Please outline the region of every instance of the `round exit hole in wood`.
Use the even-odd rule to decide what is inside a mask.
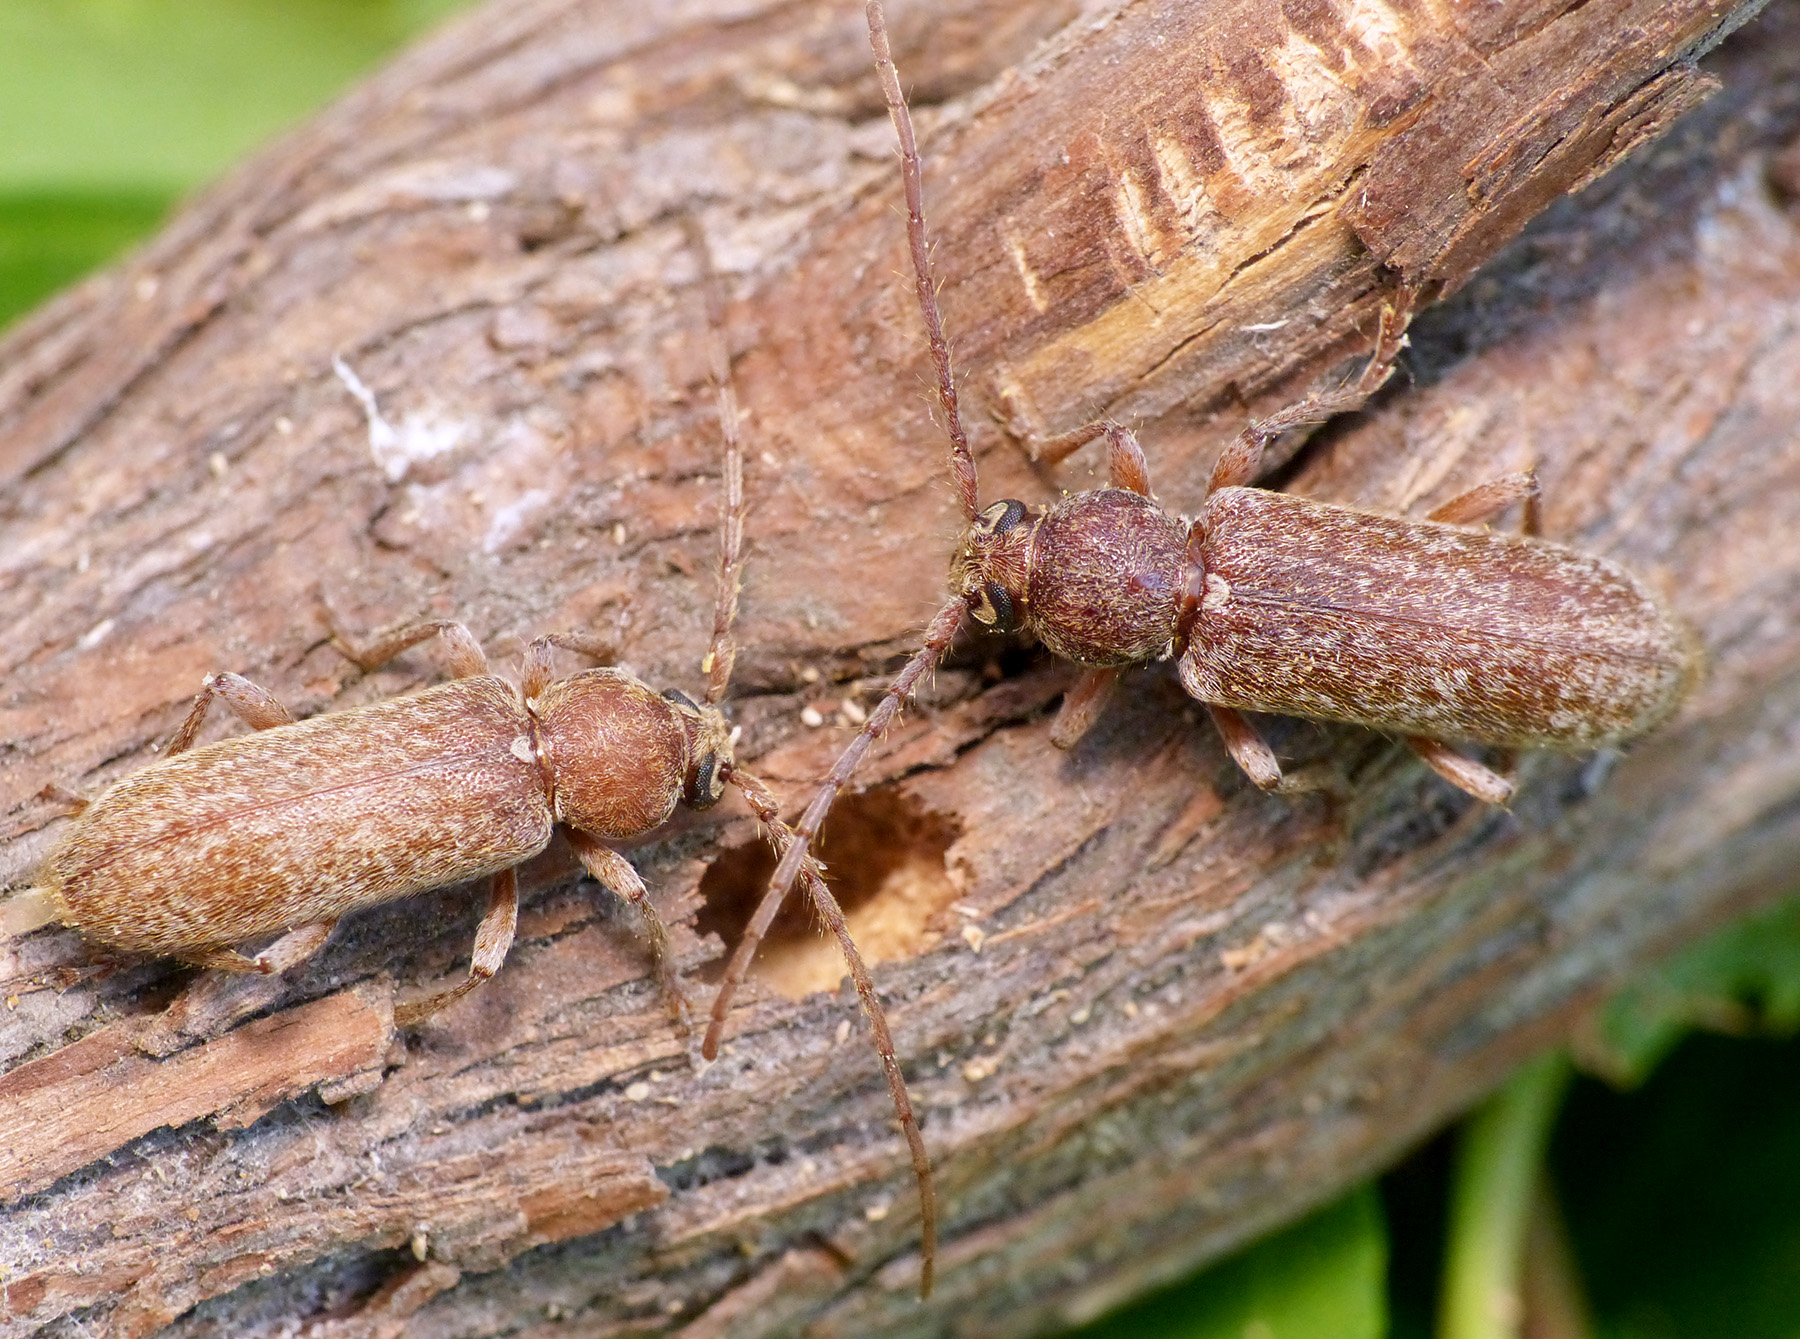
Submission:
[[[946,854],[961,829],[951,816],[928,811],[897,791],[882,789],[843,799],[834,810],[817,849],[859,948],[870,964],[914,956],[938,942],[957,891],[946,867]],[[846,971],[837,945],[822,931],[807,899],[796,889],[789,896],[750,968],[750,976],[790,999],[837,988]],[[702,934],[715,933],[729,945],[739,940],[767,885],[775,861],[761,839],[722,851],[703,876],[699,887],[705,899],[696,926]]]

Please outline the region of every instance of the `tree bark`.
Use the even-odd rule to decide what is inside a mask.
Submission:
[[[1073,671],[1000,642],[971,642],[870,762],[828,830],[824,854],[876,972],[936,1165],[946,1222],[938,1292],[920,1305],[912,1183],[852,993],[800,914],[767,949],[717,1065],[692,1067],[629,922],[558,847],[527,870],[518,944],[496,979],[429,1025],[395,1034],[391,1004],[463,969],[483,898],[468,886],[354,918],[319,957],[279,979],[229,980],[106,955],[61,929],[10,946],[0,1093],[5,1333],[417,1335],[1027,1334],[1097,1314],[1234,1247],[1382,1168],[1574,1023],[1630,970],[1733,913],[1795,890],[1800,862],[1800,477],[1800,5],[1788,0],[1694,65],[1754,5],[1708,0],[1493,4],[1471,12],[1244,0],[1169,9],[939,0],[895,9],[896,53],[920,117],[936,255],[986,499],[1092,486],[1096,452],[1045,471],[1032,446],[1101,413],[1137,426],[1163,503],[1191,510],[1216,451],[1247,419],[1354,370],[1397,279],[1447,299],[1416,323],[1407,383],[1298,448],[1275,481],[1304,495],[1421,513],[1484,478],[1536,465],[1549,536],[1612,556],[1661,584],[1705,651],[1710,674],[1675,722],[1622,757],[1526,756],[1511,811],[1476,806],[1375,733],[1270,720],[1284,763],[1328,761],[1355,781],[1350,799],[1265,797],[1248,786],[1166,667],[1142,671],[1072,754],[1050,747],[1045,716]],[[49,785],[87,792],[152,761],[208,671],[244,672],[301,714],[345,708],[433,680],[428,654],[362,675],[327,640],[424,615],[460,617],[502,657],[545,630],[612,629],[646,681],[695,690],[710,620],[720,438],[707,385],[708,300],[685,220],[697,218],[731,294],[725,323],[750,449],[750,548],[734,705],[742,757],[797,809],[936,606],[955,522],[929,412],[888,127],[855,6],[529,0],[474,12],[195,202],[145,251],[26,320],[0,348],[0,601],[6,665],[3,876],[24,881],[59,831]],[[770,869],[746,812],[728,802],[633,850],[691,974],[713,971]],[[378,435],[332,369],[337,356],[373,391],[390,434]]]

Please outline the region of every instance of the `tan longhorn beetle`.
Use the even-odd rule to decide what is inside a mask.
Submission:
[[[560,827],[587,872],[639,911],[673,1000],[683,996],[666,959],[667,932],[632,864],[606,843],[655,831],[679,805],[708,808],[732,785],[742,793],[780,855],[794,840],[767,785],[738,766],[720,704],[731,681],[744,515],[743,452],[715,291],[713,364],[725,457],[720,569],[704,701],[698,705],[679,691],[657,692],[623,670],[598,667],[557,679],[551,659],[557,647],[602,657],[609,648],[588,635],[549,635],[529,644],[519,687],[492,673],[477,641],[462,624],[442,619],[400,628],[365,648],[338,647],[367,670],[435,636],[445,645],[452,681],[411,695],[297,722],[268,691],[231,672],[210,675],[163,758],[113,785],[80,811],[39,870],[38,884],[15,895],[0,915],[0,927],[16,935],[57,920],[102,944],[238,972],[282,972],[320,950],[345,914],[445,885],[491,875],[488,907],[478,927],[468,977],[452,988],[396,1008],[396,1022],[416,1025],[496,973],[513,942],[517,916],[516,866],[544,849]],[[815,861],[805,860],[805,883],[820,918],[837,939],[866,1012],[917,1179],[923,1240],[921,1288],[931,1289],[936,1229],[932,1172],[873,981]],[[221,701],[256,732],[193,747],[213,701]],[[254,957],[234,946],[280,935]]]
[[[949,475],[966,527],[949,564],[950,601],[933,617],[913,655],[822,782],[770,882],[764,904],[778,904],[803,867],[811,841],[864,755],[969,621],[992,632],[1025,632],[1083,668],[1050,732],[1053,742],[1067,748],[1090,726],[1125,667],[1173,657],[1184,688],[1206,706],[1233,760],[1263,790],[1295,789],[1244,710],[1358,724],[1395,733],[1442,778],[1484,802],[1504,804],[1514,783],[1443,741],[1462,740],[1504,747],[1592,748],[1620,743],[1648,731],[1671,714],[1697,675],[1699,661],[1688,633],[1640,579],[1612,561],[1536,537],[1474,528],[1513,501],[1524,503],[1526,532],[1537,530],[1537,482],[1531,472],[1497,479],[1450,500],[1422,521],[1379,515],[1251,487],[1266,447],[1282,433],[1358,407],[1384,383],[1403,344],[1411,297],[1403,289],[1382,320],[1370,361],[1358,380],[1249,425],[1219,459],[1197,517],[1172,516],[1150,497],[1148,464],[1132,432],[1098,422],[1051,444],[1053,457],[1103,435],[1109,446],[1109,487],[1067,495],[1046,508],[1011,500],[979,505],[976,468],[962,425],[924,220],[921,159],[889,46],[881,0],[866,0],[871,45],[900,148],[916,289],[950,442]],[[757,947],[751,933],[739,943],[717,999],[704,1050],[714,1054],[731,994]]]

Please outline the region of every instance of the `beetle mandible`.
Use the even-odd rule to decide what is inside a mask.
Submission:
[[[1103,435],[1109,445],[1109,484],[1037,509],[1015,499],[979,506],[975,464],[962,425],[924,221],[921,158],[889,46],[881,0],[866,0],[871,46],[901,150],[909,248],[950,445],[949,475],[966,523],[948,570],[952,597],[931,620],[916,651],[819,787],[771,881],[766,898],[783,898],[832,804],[873,742],[970,620],[988,630],[1026,632],[1083,669],[1052,726],[1052,741],[1067,748],[1090,726],[1125,666],[1174,657],[1183,687],[1206,706],[1235,762],[1264,790],[1299,789],[1313,781],[1287,777],[1244,710],[1352,723],[1396,732],[1438,775],[1480,800],[1504,805],[1514,783],[1444,742],[1580,749],[1623,743],[1668,717],[1698,673],[1689,633],[1638,578],[1610,560],[1536,538],[1471,529],[1515,500],[1524,503],[1525,531],[1536,530],[1537,483],[1531,471],[1494,480],[1449,501],[1422,521],[1380,515],[1244,486],[1256,477],[1264,449],[1282,433],[1358,407],[1384,383],[1403,344],[1412,296],[1403,288],[1383,318],[1371,359],[1359,379],[1251,424],[1219,458],[1197,517],[1181,519],[1152,501],[1144,453],[1128,429],[1094,423],[1050,445],[1054,456]]]

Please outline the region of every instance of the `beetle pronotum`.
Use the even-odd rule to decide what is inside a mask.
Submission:
[[[1524,502],[1525,531],[1536,529],[1537,484],[1530,472],[1492,481],[1445,503],[1424,520],[1399,519],[1249,487],[1267,445],[1284,432],[1360,406],[1386,379],[1402,343],[1411,296],[1404,291],[1383,319],[1369,364],[1358,381],[1251,424],[1218,460],[1198,516],[1177,518],[1152,501],[1145,458],[1131,432],[1110,423],[1094,423],[1050,445],[1058,455],[1103,434],[1109,445],[1109,487],[1070,495],[1044,509],[1012,499],[980,507],[975,464],[961,422],[923,215],[922,165],[888,42],[881,0],[866,0],[872,48],[901,151],[911,261],[950,444],[949,474],[966,526],[950,564],[951,599],[931,620],[916,651],[819,787],[772,879],[765,898],[777,903],[792,884],[829,809],[867,751],[970,620],[989,630],[1026,632],[1083,669],[1052,727],[1052,741],[1066,748],[1091,724],[1125,666],[1174,657],[1183,687],[1207,707],[1233,760],[1263,790],[1298,789],[1310,780],[1286,777],[1244,710],[1301,716],[1394,731],[1440,776],[1483,802],[1506,803],[1513,783],[1443,742],[1578,749],[1614,744],[1648,731],[1675,709],[1699,664],[1685,631],[1636,577],[1609,560],[1535,538],[1471,528],[1514,501]],[[729,995],[756,945],[745,937],[719,994],[705,1046],[715,1048]]]
[[[667,959],[667,932],[632,864],[606,843],[647,834],[667,821],[678,803],[707,808],[732,784],[744,795],[779,856],[793,844],[773,794],[734,759],[730,728],[719,709],[732,675],[744,504],[742,450],[717,293],[710,288],[713,366],[725,447],[720,572],[704,702],[653,690],[623,670],[598,667],[557,680],[551,660],[556,647],[601,655],[600,642],[581,635],[542,636],[528,645],[520,687],[492,674],[479,644],[460,622],[418,622],[345,654],[368,670],[435,636],[444,643],[453,680],[409,696],[296,722],[271,693],[233,673],[210,675],[163,759],[118,782],[82,809],[41,867],[38,885],[13,896],[0,920],[15,935],[57,920],[106,945],[238,972],[279,973],[317,952],[346,913],[452,883],[491,875],[488,906],[477,930],[469,974],[457,985],[394,1010],[402,1026],[426,1019],[495,974],[513,942],[517,912],[515,866],[544,849],[560,826],[586,871],[641,912],[667,989],[681,998]],[[930,1167],[873,982],[815,862],[807,859],[804,880],[819,917],[838,940],[871,1027],[918,1183],[923,1244],[921,1288],[930,1290],[935,1246],[935,1204]],[[257,731],[195,748],[193,742],[215,699]],[[254,957],[232,946],[278,933],[282,936]]]

